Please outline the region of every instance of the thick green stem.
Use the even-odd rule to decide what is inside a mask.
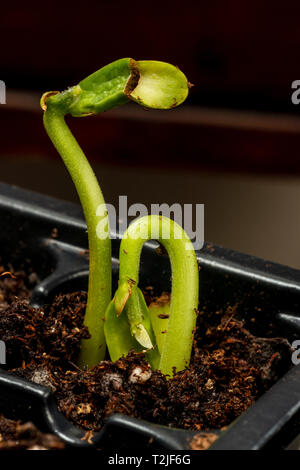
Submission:
[[[99,363],[105,356],[105,344],[103,318],[111,297],[111,242],[108,235],[104,240],[97,237],[97,226],[100,222],[102,228],[106,223],[103,219],[107,219],[107,234],[109,230],[107,213],[103,212],[104,215],[97,216],[96,211],[101,204],[104,209],[104,199],[95,175],[83,152],[65,122],[63,114],[48,102],[47,109],[44,114],[44,124],[47,132],[54,145],[61,156],[69,172],[76,187],[83,209],[86,220],[88,232],[90,259],[89,276],[88,299],[84,323],[92,333],[91,338],[83,341],[80,358],[80,366],[86,365],[90,367]]]
[[[183,229],[173,221],[163,216],[154,215],[138,219],[130,225],[122,240],[120,250],[120,263],[119,286],[120,297],[116,294],[116,304],[121,303],[121,298],[126,290],[126,284],[131,291],[139,283],[139,272],[140,258],[143,245],[147,240],[154,239],[159,240],[167,251],[170,259],[172,272],[172,288],[170,314],[166,335],[161,354],[160,362],[158,368],[165,374],[172,376],[174,366],[179,372],[189,365],[192,347],[193,334],[196,323],[196,314],[198,302],[199,278],[197,260],[193,246],[189,238]]]
[[[164,299],[163,303],[158,299],[151,303],[148,308],[150,319],[155,336],[159,353],[161,354],[166,336],[165,333],[167,331],[170,312],[170,297],[168,300]]]
[[[76,187],[85,215],[88,229],[90,256],[90,263],[88,301],[84,323],[88,327],[91,334],[91,339],[83,341],[80,358],[80,365],[96,365],[105,355],[105,348],[103,319],[111,297],[111,243],[109,237],[109,224],[103,196],[95,176],[84,154],[66,124],[64,118],[67,113],[77,117],[90,115],[105,111],[124,104],[131,100],[135,101],[148,108],[168,109],[177,106],[184,101],[188,94],[189,85],[184,74],[172,65],[155,61],[145,61],[137,62],[133,59],[124,58],[107,65],[86,78],[77,85],[67,89],[63,92],[53,91],[45,93],[41,99],[41,106],[44,111],[44,124],[50,138],[63,159]],[[147,321],[145,325],[132,326],[141,345],[153,344],[147,334]],[[135,308],[128,313],[136,312],[140,310]],[[141,302],[139,307],[146,309]],[[138,306],[136,300],[134,307]]]

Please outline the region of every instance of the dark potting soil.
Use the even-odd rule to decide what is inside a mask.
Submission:
[[[236,309],[229,307],[223,312],[200,311],[190,368],[175,374],[169,381],[158,371],[151,370],[143,354],[132,353],[114,363],[107,360],[90,370],[82,371],[76,365],[81,339],[90,337],[87,329],[82,326],[86,303],[86,293],[81,292],[57,296],[52,304],[39,309],[30,308],[27,299],[17,300],[4,289],[3,304],[0,309],[0,338],[6,343],[7,355],[7,369],[34,382],[51,388],[57,400],[59,409],[67,418],[78,426],[89,431],[100,430],[104,421],[111,413],[116,412],[174,427],[203,431],[222,428],[228,425],[245,410],[290,367],[291,348],[287,340],[282,338],[261,338],[253,336],[238,317]],[[17,287],[12,283],[13,292],[23,292],[24,278],[16,275]],[[148,301],[152,297],[148,290]]]
[[[11,304],[15,300],[29,299],[32,290],[38,281],[38,276],[33,271],[29,274],[22,269],[16,270],[10,265],[4,267],[1,263],[1,257],[0,260],[0,309],[4,308]]]
[[[6,418],[1,412],[5,410],[0,410],[0,450],[17,450],[21,449],[36,450],[61,449],[65,447],[64,443],[53,435],[40,432],[33,423],[29,422],[23,423]],[[29,274],[22,269],[14,270],[11,265],[4,266],[0,264],[0,311],[2,323],[1,331],[5,331],[5,319],[1,314],[1,312],[6,310],[10,305],[19,305],[19,313],[21,319],[23,311],[25,320],[28,306],[28,302],[33,288],[39,280],[37,276],[33,271]],[[19,342],[15,349],[11,348],[16,363],[23,359],[22,348],[22,336],[21,323],[19,323],[19,331],[14,332],[15,337],[19,335]],[[11,323],[8,316],[8,328],[7,333],[0,337],[3,342],[10,334]],[[23,326],[27,328],[27,322],[24,320]]]
[[[0,450],[21,450],[25,449],[30,450],[57,450],[62,449],[66,446],[57,438],[50,434],[41,433],[31,422],[22,424],[16,421],[10,420],[0,414]]]

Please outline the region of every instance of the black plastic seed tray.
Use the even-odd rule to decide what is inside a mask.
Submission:
[[[3,262],[27,258],[42,281],[34,289],[31,301],[32,306],[39,306],[50,301],[59,292],[68,292],[86,289],[88,276],[88,261],[84,251],[88,248],[86,227],[80,207],[72,204],[0,183],[0,239]],[[246,323],[255,315],[255,332],[261,336],[267,335],[271,322],[274,331],[292,341],[300,338],[300,271],[233,251],[207,244],[197,255],[200,265],[200,288],[201,300],[210,308],[218,309],[227,304],[240,304],[240,310]],[[211,449],[252,449],[285,448],[295,445],[300,429],[300,367],[291,365],[291,369],[266,393],[224,431],[220,432]],[[59,412],[50,390],[17,377],[1,369],[0,374],[0,410],[11,417],[31,420],[44,430],[50,431],[61,437],[68,445],[83,448],[92,447],[83,437],[85,433],[67,421]],[[183,450],[190,449],[190,443],[196,432],[173,429],[120,415],[111,415],[104,427],[93,439],[94,446],[110,450],[140,448]],[[168,259],[156,252],[156,243],[148,242],[143,250],[140,279],[141,286],[151,285],[158,291],[170,289],[170,268]],[[119,239],[112,239],[112,247],[114,288],[118,277],[118,263]],[[58,237],[53,237],[53,229]]]

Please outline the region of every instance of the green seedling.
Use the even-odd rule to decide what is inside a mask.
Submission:
[[[63,92],[53,91],[45,93],[41,99],[41,106],[44,111],[44,123],[46,131],[63,160],[74,183],[84,211],[88,232],[90,258],[89,273],[88,298],[84,324],[88,327],[91,337],[83,341],[79,361],[80,366],[90,367],[99,363],[105,356],[104,315],[111,301],[111,241],[109,237],[109,225],[108,216],[103,195],[94,173],[82,150],[65,122],[65,117],[68,113],[77,118],[96,114],[133,101],[146,108],[171,109],[181,104],[188,96],[189,84],[184,74],[176,67],[166,63],[157,61],[137,61],[125,57],[102,68],[79,83]],[[161,364],[166,364],[163,352],[160,359],[154,346],[156,340],[152,330],[150,318],[142,294],[132,283],[132,294],[127,298],[123,295],[121,285],[114,299],[114,305],[121,311],[123,301],[128,313],[119,317],[119,325],[129,321],[131,337],[118,335],[118,344],[125,343],[120,347],[121,351],[128,350],[134,340],[142,348],[149,350],[149,356],[153,356],[153,364],[158,357]],[[135,321],[143,310],[147,313],[143,322]],[[169,341],[166,340],[167,350],[170,350]],[[175,328],[170,321],[171,332]],[[117,333],[111,330],[111,337]],[[186,314],[182,310],[182,317]],[[169,369],[164,365],[164,370]]]
[[[123,355],[127,355],[132,348],[137,351],[146,350],[149,362],[153,368],[157,368],[167,375],[172,376],[174,368],[179,371],[188,366],[191,354],[194,328],[196,324],[196,314],[198,303],[198,292],[199,280],[197,260],[193,246],[189,238],[183,229],[173,221],[165,217],[157,215],[151,215],[135,220],[124,234],[120,248],[120,257],[119,286],[106,312],[105,335],[111,359],[116,360]],[[172,274],[172,284],[171,303],[167,310],[169,316],[166,331],[159,329],[163,326],[161,321],[152,321],[142,293],[138,287],[140,260],[142,248],[145,242],[151,239],[158,240],[165,248],[170,258]]]

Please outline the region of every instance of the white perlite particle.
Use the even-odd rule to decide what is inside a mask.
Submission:
[[[122,388],[123,382],[122,376],[116,373],[109,373],[111,374],[106,374],[102,379],[102,381],[103,387],[108,389],[112,386],[114,390],[118,390]]]
[[[150,368],[145,370],[144,368],[144,371],[141,367],[137,366],[132,371],[129,377],[129,382],[132,383],[143,383],[150,379],[152,372]]]

